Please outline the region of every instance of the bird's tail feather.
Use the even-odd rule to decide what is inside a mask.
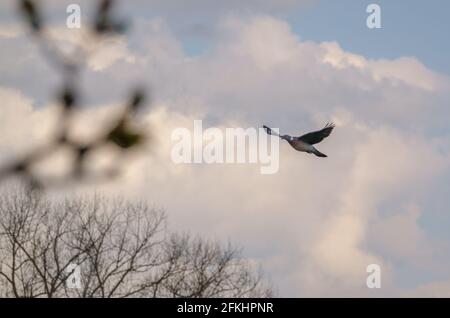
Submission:
[[[315,150],[313,153],[317,156],[322,158],[326,158],[328,156],[322,153],[316,149]]]

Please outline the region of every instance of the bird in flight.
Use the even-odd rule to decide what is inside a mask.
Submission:
[[[292,147],[298,151],[307,153],[314,154],[319,157],[328,157],[319,151],[313,146],[329,136],[335,127],[334,123],[328,123],[324,128],[318,131],[311,132],[299,137],[294,137],[287,135],[280,135],[267,126],[263,126],[267,133],[267,134],[275,136],[287,141]]]

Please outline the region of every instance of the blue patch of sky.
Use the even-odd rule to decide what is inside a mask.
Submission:
[[[303,40],[324,41],[336,41],[346,50],[374,59],[385,58],[391,59],[403,56],[414,56],[427,66],[436,71],[450,75],[450,44],[448,32],[450,31],[450,0],[432,0],[428,1],[414,0],[380,0],[376,1],[364,0],[342,0],[338,1],[330,0],[319,0],[316,4],[307,7],[288,19],[295,32],[299,34]],[[377,3],[381,8],[382,29],[369,29],[366,25],[366,20],[369,14],[365,10],[370,3]]]
[[[273,16],[287,20],[296,34],[303,40],[322,41],[337,41],[345,50],[374,59],[393,59],[405,56],[414,56],[432,70],[445,74],[450,75],[450,44],[448,32],[450,31],[450,0],[431,0],[427,1],[415,0],[319,0],[309,5],[300,8],[288,13],[278,13]],[[187,54],[192,55],[199,55],[209,48],[215,39],[206,37],[202,34],[181,31],[191,23],[213,28],[213,22],[217,20],[217,16],[207,18],[208,14],[199,12],[197,17],[191,15],[192,21],[185,21],[182,25],[178,24],[176,31]],[[366,25],[366,20],[369,15],[366,11],[367,6],[373,2],[381,6],[382,29],[369,29]]]

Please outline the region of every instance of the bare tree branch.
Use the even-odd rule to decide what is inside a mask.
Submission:
[[[166,218],[163,211],[152,209],[143,203],[133,203],[116,200],[108,200],[99,196],[88,198],[79,197],[62,201],[51,201],[35,190],[26,192],[18,190],[0,194],[0,296],[7,297],[216,297],[265,297],[271,295],[271,289],[266,283],[258,270],[240,256],[240,250],[230,244],[224,245],[188,236],[168,233],[166,229]],[[76,274],[74,265],[80,269],[79,288],[70,288],[69,280]]]

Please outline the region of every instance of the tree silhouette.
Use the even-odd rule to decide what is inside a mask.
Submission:
[[[240,250],[230,245],[222,245],[186,235],[175,234],[167,231],[165,212],[149,208],[145,203],[131,203],[119,200],[107,200],[101,196],[85,197],[56,201],[47,199],[35,191],[16,190],[0,195],[0,296],[5,297],[266,297],[272,295],[272,291],[258,270],[240,256]],[[69,281],[75,273],[75,269],[79,270],[79,284],[74,288]]]

